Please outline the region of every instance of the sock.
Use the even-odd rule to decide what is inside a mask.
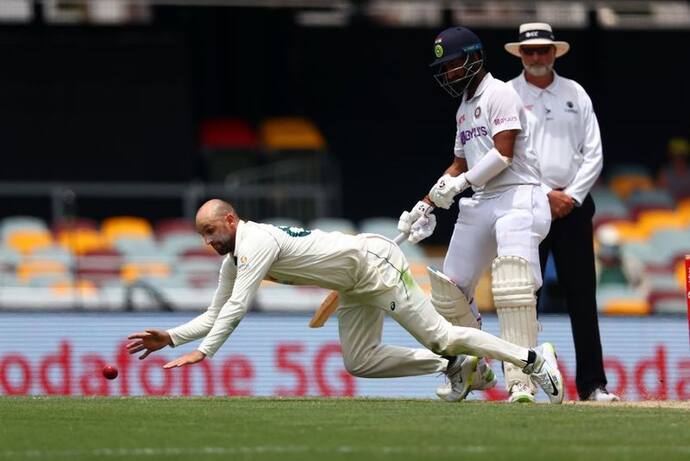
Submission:
[[[536,359],[536,353],[532,350],[530,349],[528,352],[528,356],[527,358],[526,365],[529,365],[534,363]]]

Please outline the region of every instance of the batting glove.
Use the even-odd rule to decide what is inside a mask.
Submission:
[[[469,184],[465,177],[465,173],[463,173],[456,177],[446,174],[441,177],[432,188],[429,193],[429,197],[436,206],[441,208],[448,209],[453,204],[455,196],[469,187]]]
[[[410,234],[412,225],[420,218],[428,216],[433,210],[433,206],[423,201],[419,201],[412,209],[411,211],[404,211],[400,216],[397,228],[399,232]]]
[[[424,216],[418,219],[412,226],[408,237],[408,241],[413,244],[415,244],[424,239],[432,235],[435,229],[436,225],[436,218],[434,214],[429,214],[428,216]]]

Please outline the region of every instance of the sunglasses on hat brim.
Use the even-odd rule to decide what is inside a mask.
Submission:
[[[519,50],[521,54],[526,55],[531,55],[535,53],[539,55],[543,55],[548,54],[551,50],[555,49],[555,45],[544,45],[542,46],[520,46]]]

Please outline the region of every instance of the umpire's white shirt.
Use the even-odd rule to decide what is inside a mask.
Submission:
[[[240,221],[237,228],[235,251],[224,258],[220,271],[219,284],[212,302],[207,311],[191,321],[168,331],[176,346],[205,336],[198,350],[211,357],[229,337],[246,313],[263,279],[285,284],[314,285],[351,294],[372,293],[388,287],[380,286],[382,282],[367,271],[367,234],[349,235],[338,232],[326,232],[290,227],[279,227],[247,221]]]
[[[520,130],[516,139],[511,165],[481,188],[474,187],[476,198],[505,190],[508,186],[531,184],[537,185],[540,183],[536,155],[533,151],[529,139],[529,129],[526,112],[519,96],[509,85],[487,73],[470,99],[465,94],[456,115],[456,136],[454,152],[457,157],[465,158],[470,169],[477,164],[486,153],[494,147],[493,136],[502,131],[509,130]]]
[[[581,85],[574,81],[560,76],[554,72],[554,81],[547,87],[542,89],[527,82],[523,73],[509,82],[521,97],[525,107],[534,115],[535,125],[530,124],[533,145],[538,156],[543,190],[548,193],[551,189],[561,189],[581,204],[600,174],[603,162],[601,138],[597,119],[593,109],[591,100]]]

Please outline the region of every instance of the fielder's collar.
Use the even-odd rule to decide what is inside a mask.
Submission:
[[[504,45],[504,48],[511,54],[521,58],[519,50],[520,46],[539,45],[554,45],[556,48],[556,58],[562,56],[568,52],[570,48],[569,43],[564,41],[556,41],[551,26],[546,23],[526,23],[519,26],[519,33],[518,42],[511,42]]]

